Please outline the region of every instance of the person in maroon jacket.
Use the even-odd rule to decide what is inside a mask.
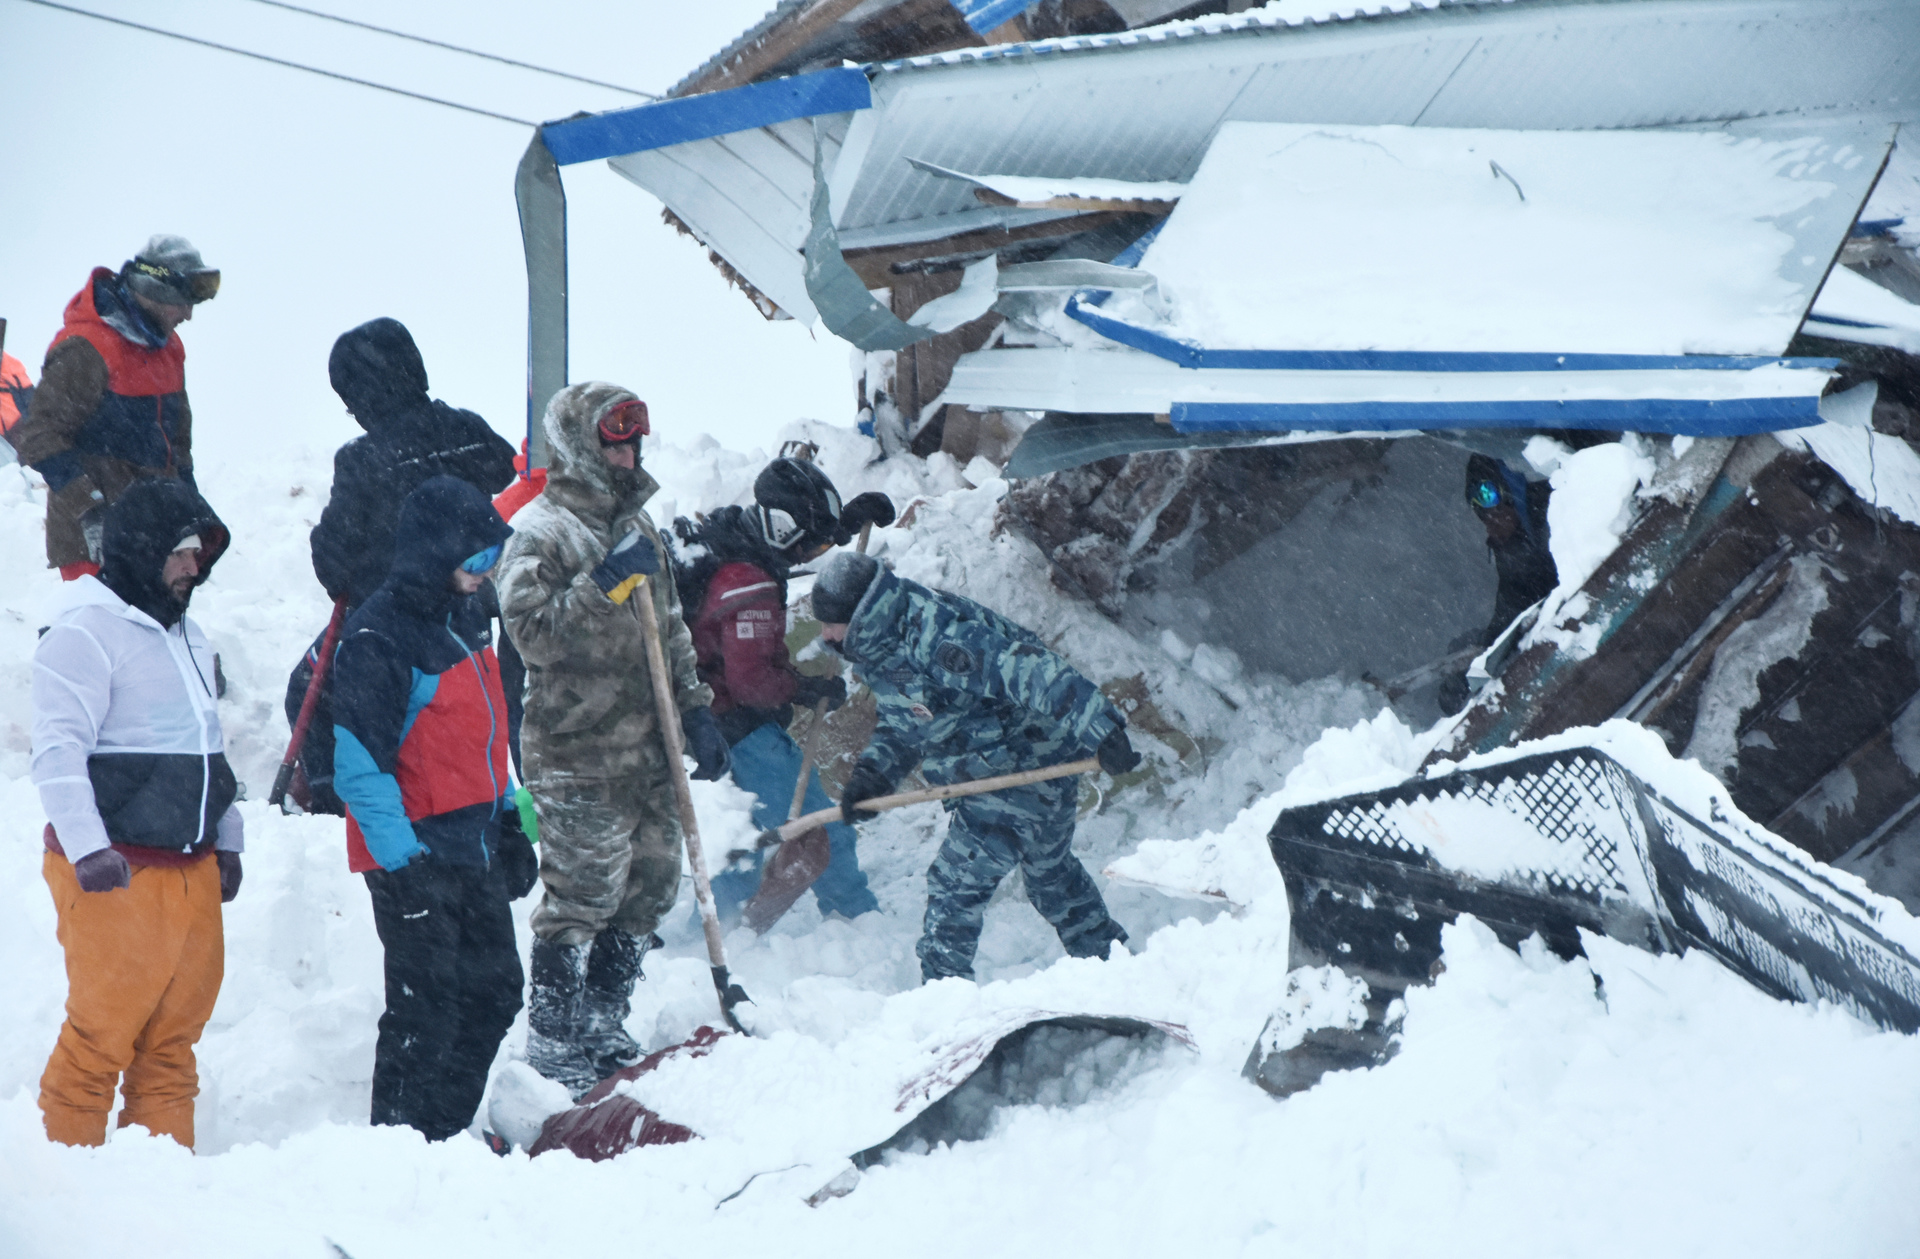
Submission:
[[[784,823],[798,780],[803,754],[787,732],[795,706],[812,707],[824,699],[832,710],[847,694],[843,679],[802,674],[794,667],[787,648],[787,584],[793,568],[848,542],[863,525],[891,523],[893,504],[881,493],[862,494],[844,505],[831,481],[812,462],[784,457],[771,462],[755,480],[753,507],[725,507],[696,523],[680,518],[672,526],[675,575],[686,608],[701,678],[715,692],[712,709],[731,747],[733,780],[756,797],[755,824],[766,829]],[[811,885],[822,912],[854,917],[879,907],[857,862],[854,828],[837,824],[826,828],[831,853],[824,873]],[[760,855],[754,854],[743,868],[730,869],[713,880],[714,897],[722,914],[729,917],[754,897],[761,884]],[[832,804],[812,773],[805,805],[810,811]],[[749,924],[763,931],[791,901],[760,913],[748,909]]]

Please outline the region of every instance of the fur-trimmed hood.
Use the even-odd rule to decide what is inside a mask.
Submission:
[[[606,382],[590,381],[567,386],[552,398],[542,420],[549,445],[547,496],[598,530],[605,530],[611,522],[647,502],[659,487],[639,464],[632,470],[616,468],[602,457],[598,421],[616,406],[639,399],[632,391]]]

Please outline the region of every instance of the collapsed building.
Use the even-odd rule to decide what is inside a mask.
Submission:
[[[599,160],[643,188],[766,318],[818,322],[856,348],[859,384],[849,410],[890,456],[936,458],[1012,483],[999,518],[1046,554],[1057,583],[1182,659],[1204,646],[1288,677],[1366,676],[1422,725],[1465,702],[1444,754],[1485,751],[1619,716],[1642,724],[1719,776],[1743,811],[1822,861],[1845,861],[1893,893],[1920,898],[1892,847],[1920,811],[1920,163],[1899,144],[1900,127],[1920,124],[1920,4],[1902,0],[1516,0],[1334,15],[1292,0],[1257,9],[1224,0],[787,0],[655,104],[545,124],[523,157],[516,185],[530,274],[530,419],[566,380],[564,165]],[[1570,588],[1507,624],[1487,525],[1462,498],[1470,467],[1502,468],[1495,490],[1546,501],[1554,465],[1585,445],[1622,440],[1649,469],[1613,549]]]

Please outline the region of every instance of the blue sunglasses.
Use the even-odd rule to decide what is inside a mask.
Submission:
[[[488,572],[496,565],[502,552],[502,544],[496,544],[471,556],[460,565],[461,569],[468,573],[478,575]]]
[[[1488,480],[1480,480],[1469,492],[1469,498],[1473,505],[1484,510],[1489,510],[1499,505],[1502,500],[1502,495],[1498,487]]]

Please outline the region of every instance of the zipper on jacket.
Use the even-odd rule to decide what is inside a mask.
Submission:
[[[194,681],[198,679],[202,691],[212,698],[197,664],[193,659],[191,643],[186,634],[186,621],[184,616],[176,623],[177,635],[173,630],[162,628],[160,632],[195,713],[198,725],[203,774],[202,795],[194,835],[184,849],[188,851],[204,837],[211,794],[211,741],[208,728],[210,718],[217,722],[217,711],[195,691]],[[194,677],[188,675],[188,665],[192,668]],[[186,665],[180,660],[183,653],[187,659]]]
[[[451,626],[451,613],[449,613],[445,625],[448,634],[465,653],[480,685],[481,694],[489,713],[490,726],[485,758],[493,791],[488,822],[499,816],[499,803],[501,796],[498,780],[492,768],[492,745],[498,731],[498,722],[486,685],[486,671],[481,668],[476,651],[467,644]],[[485,830],[483,824],[480,839],[484,862],[490,866],[491,856],[485,841]]]

